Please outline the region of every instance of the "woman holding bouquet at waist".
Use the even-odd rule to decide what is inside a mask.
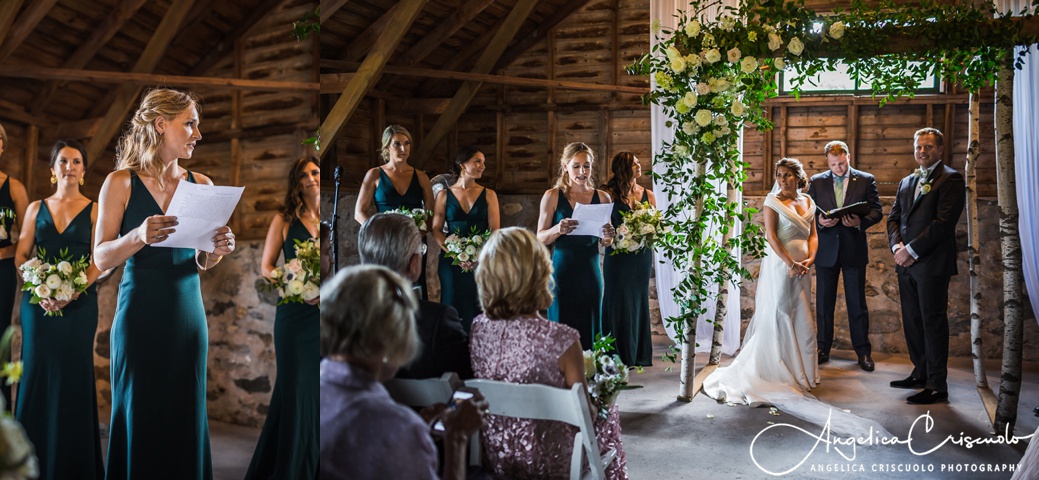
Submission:
[[[33,291],[23,293],[21,309],[23,375],[20,381],[16,415],[34,446],[39,460],[41,479],[102,479],[104,475],[93,363],[93,348],[98,319],[98,305],[94,282],[101,273],[92,261],[84,269],[80,289],[85,288],[84,293],[77,293],[72,286],[75,282],[53,289],[52,296],[32,305]],[[87,156],[84,146],[75,140],[58,140],[52,149],[50,165],[51,183],[57,189],[53,195],[29,205],[22,226],[15,259],[17,265],[25,264],[36,248],[35,258],[59,267],[70,278],[78,278],[80,274],[60,261],[72,263],[91,256],[92,236],[97,215],[97,204],[79,192],[87,170]]]
[[[404,127],[397,125],[390,125],[383,131],[380,155],[386,164],[373,168],[368,171],[362,183],[355,206],[355,220],[362,225],[369,219],[368,211],[373,202],[379,213],[405,208],[411,210],[430,210],[433,205],[432,187],[428,176],[423,172],[409,165],[408,161],[413,144],[412,136]],[[428,293],[426,281],[426,256],[424,253],[420,278],[412,285],[420,290],[418,297],[423,300],[428,300]],[[425,236],[429,230],[428,222],[419,226],[425,244]]]
[[[17,276],[15,260],[16,249],[14,233],[16,224],[20,225],[28,204],[28,199],[25,186],[19,181],[0,170],[0,332],[4,331],[10,326],[17,286],[16,280]],[[11,387],[4,382],[0,382],[0,390],[3,396],[5,409],[12,409],[11,398]],[[0,158],[9,144],[5,129],[0,124]]]
[[[448,233],[463,237],[495,231],[500,227],[499,205],[495,191],[475,183],[486,169],[484,154],[474,146],[465,146],[456,153],[452,167],[456,180],[454,184],[438,193],[435,203],[432,225],[433,236],[443,252],[439,262],[438,274],[441,284],[441,303],[453,307],[457,310],[465,328],[468,333],[473,318],[481,312],[474,275],[477,262],[475,254],[466,254],[467,261],[459,259],[458,265],[447,255],[448,249],[445,243],[448,238],[443,231],[446,222]]]
[[[587,204],[612,203],[611,195],[594,187],[592,172],[594,157],[591,149],[584,143],[576,142],[565,145],[560,161],[560,175],[555,187],[546,191],[541,201],[537,237],[544,245],[554,245],[552,256],[554,282],[553,301],[548,310],[548,320],[565,323],[580,332],[580,342],[583,350],[591,350],[595,335],[603,332],[600,318],[603,284],[600,264],[599,245],[611,246],[615,232],[614,227],[608,223],[601,226],[602,238],[589,235],[571,235],[579,222],[571,218],[578,203]]]
[[[271,397],[267,417],[245,479],[312,478],[316,476],[319,452],[318,417],[319,309],[319,297],[315,296],[304,303],[284,303],[278,306],[274,324],[274,337],[277,368],[277,377]],[[316,240],[319,234],[320,170],[318,159],[305,157],[296,161],[290,172],[286,197],[280,211],[273,218],[267,234],[261,261],[261,273],[269,280],[278,258],[283,254],[286,264],[297,257],[295,243]]]
[[[208,331],[198,271],[211,269],[235,250],[235,236],[226,225],[212,232],[212,252],[187,248],[162,248],[162,244],[177,227],[177,218],[165,214],[177,188],[184,182],[212,185],[210,178],[179,166],[179,159],[190,159],[200,138],[198,102],[192,94],[168,89],[155,89],[146,93],[119,143],[116,170],[109,174],[101,190],[93,260],[102,271],[125,263],[111,334],[112,405],[106,478],[110,480],[135,479],[212,479],[212,470],[206,402]]]
[[[652,349],[649,308],[649,280],[652,272],[653,248],[647,245],[635,252],[615,251],[612,247],[607,248],[603,264],[604,289],[602,312],[603,330],[616,338],[615,347],[624,364],[630,366],[652,366]],[[624,234],[622,213],[636,210],[646,203],[655,209],[656,203],[654,193],[638,184],[637,179],[642,176],[642,168],[636,156],[630,152],[620,152],[612,159],[611,170],[613,175],[607,185],[608,190],[614,198],[611,224]],[[621,248],[626,245],[614,245]]]

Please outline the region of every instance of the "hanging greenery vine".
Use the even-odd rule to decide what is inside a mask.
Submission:
[[[910,97],[929,74],[958,83],[971,93],[993,83],[1007,51],[1020,44],[1035,42],[1035,38],[1023,38],[1020,20],[971,4],[897,4],[890,0],[870,6],[858,0],[847,10],[824,16],[804,8],[802,1],[743,0],[738,7],[721,6],[719,0],[692,0],[690,14],[679,13],[675,30],[661,28],[659,20],[654,20],[651,29],[659,41],[652,50],[629,67],[629,73],[651,76],[652,88],[643,101],[661,106],[675,137],[656,154],[654,177],[672,202],[666,213],[673,229],[661,242],[661,249],[683,278],[672,290],[681,314],[665,319],[681,337],[707,309],[710,286],[751,276],[732,252],[737,248],[758,259],[763,255],[765,242],[760,226],[749,221],[756,210],[730,201],[715,185],[728,184],[743,188],[748,164],[740,160],[737,134],[744,125],[753,125],[762,130],[773,128],[764,104],[778,93],[777,73],[790,66],[797,72],[793,82],[795,95],[814,76],[843,62],[854,79],[868,81],[881,105],[904,96]],[[723,244],[709,229],[730,232],[738,219],[744,227]],[[720,8],[716,21],[706,21],[707,9]],[[1024,50],[1014,61],[1019,69],[1023,61]],[[675,348],[665,358],[676,359]]]

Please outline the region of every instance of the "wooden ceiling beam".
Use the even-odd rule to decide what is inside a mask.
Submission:
[[[118,87],[115,96],[97,129],[97,134],[92,137],[87,147],[88,158],[96,159],[91,164],[90,169],[94,170],[104,162],[98,161],[100,155],[119,131],[139,94],[142,88],[132,84]],[[196,0],[179,0],[171,5],[132,69],[132,73],[148,73],[153,71],[164,54]]]
[[[0,118],[3,118],[27,125],[49,126],[52,122],[40,117],[33,115],[25,110],[23,106],[2,98],[0,98]]]
[[[40,80],[59,80],[117,84],[218,87],[234,90],[289,91],[310,90],[317,91],[321,86],[315,82],[255,80],[220,77],[202,77],[141,73],[133,73],[106,71],[37,67],[0,65],[0,77],[33,79]]]
[[[470,43],[460,50],[442,67],[444,70],[457,71],[462,70],[464,65],[470,65],[474,57],[477,57],[481,52],[485,51],[490,41],[501,28],[508,16],[506,16],[488,30],[474,41]],[[435,96],[439,94],[446,82],[441,79],[429,79],[412,92],[414,96],[422,96],[431,94]]]
[[[260,4],[250,11],[247,17],[240,22],[232,29],[224,35],[223,39],[200,61],[188,73],[192,76],[199,76],[206,73],[220,62],[234,53],[234,41],[246,35],[264,18],[270,13],[282,7],[288,0],[265,0]]]
[[[518,42],[508,49],[499,60],[494,68],[496,70],[506,67],[514,61],[525,52],[538,43],[546,39],[549,32],[572,14],[579,10],[587,4],[590,0],[571,0],[556,10],[539,24],[528,34],[520,38]]]
[[[568,81],[473,73],[409,67],[386,66],[383,70],[383,74],[390,74],[455,80],[476,81],[487,83],[532,87],[555,87],[571,90],[602,91],[623,93],[644,94],[649,93],[649,87],[638,87]],[[322,74],[320,86],[323,93],[340,93],[354,75],[352,72],[342,74]],[[4,69],[0,67],[0,77]]]
[[[6,0],[0,3],[0,48],[2,46],[13,22],[24,1],[25,0]]]
[[[321,10],[320,17],[320,21],[323,25],[331,16],[348,3],[348,0],[321,0],[319,5]]]
[[[347,121],[368,91],[377,83],[388,60],[399,44],[401,40],[424,6],[427,0],[415,0],[400,3],[393,9],[394,15],[379,36],[364,61],[324,120],[319,130],[319,137],[324,145],[331,145],[341,127]],[[322,157],[332,148],[322,148],[318,153]]]
[[[13,23],[8,36],[0,48],[0,63],[4,63],[10,56],[22,43],[35,28],[40,21],[45,17],[58,0],[33,0],[22,14],[18,17],[17,22]]]
[[[374,46],[376,42],[382,38],[382,34],[386,31],[388,25],[395,16],[398,10],[402,9],[404,4],[409,2],[397,2],[394,6],[373,23],[355,39],[349,43],[340,56],[341,59],[347,61],[358,61],[366,55]]]
[[[172,41],[170,45],[175,45],[180,43],[191,34],[195,27],[202,23],[210,14],[218,2],[197,2]]]
[[[478,81],[465,81],[452,99],[448,106],[419,146],[415,157],[420,163],[420,168],[424,167],[429,160],[433,151],[451,130],[461,115],[469,105],[482,83]],[[489,72],[498,61],[508,45],[512,40],[537,4],[537,0],[519,0],[514,6],[484,52],[480,56],[471,73],[484,74]]]
[[[456,10],[450,18],[446,18],[423,38],[418,41],[392,64],[402,66],[413,66],[430,54],[446,40],[455,34],[459,29],[468,24],[495,0],[472,0],[464,3],[461,9]]]
[[[82,69],[97,53],[126,23],[143,5],[146,0],[123,0],[104,20],[101,25],[94,29],[90,37],[78,46],[74,53],[64,62],[61,68],[70,69]],[[49,105],[56,91],[65,82],[51,81],[45,85],[32,109],[32,114],[41,115]]]

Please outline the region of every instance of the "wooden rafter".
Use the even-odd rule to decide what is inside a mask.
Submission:
[[[473,58],[485,50],[491,39],[501,28],[507,18],[506,16],[484,33],[484,35],[478,37],[464,47],[446,63],[442,67],[444,70],[455,71],[463,69],[463,66],[471,64]],[[439,79],[429,79],[413,91],[414,96],[422,96],[439,93],[446,81]]]
[[[346,61],[357,61],[364,57],[382,37],[391,21],[403,7],[407,2],[398,2],[356,38],[347,45],[340,58]]]
[[[133,73],[147,73],[153,71],[169,46],[173,38],[196,0],[181,0],[173,2],[138,59],[132,70]],[[115,136],[133,105],[139,94],[141,87],[132,84],[120,86],[117,90],[114,98],[98,127],[96,136],[92,137],[87,147],[88,158],[97,159]],[[90,167],[93,171],[98,165],[106,162],[93,161]]]
[[[397,4],[392,19],[381,34],[357,72],[345,88],[320,127],[319,134],[323,144],[331,145],[340,128],[347,121],[370,88],[377,83],[389,58],[425,4],[427,0],[416,0]],[[330,148],[322,148],[318,153],[322,158]]]
[[[261,4],[252,9],[247,17],[237,24],[223,36],[223,38],[215,47],[211,49],[209,54],[192,68],[188,75],[197,76],[206,73],[213,67],[229,56],[233,54],[235,41],[249,33],[262,19],[272,12],[280,8],[288,0],[264,0]]]
[[[499,84],[534,87],[555,87],[574,90],[605,91],[625,93],[642,94],[649,93],[649,87],[639,87],[612,85],[570,81],[551,80],[510,76],[448,71],[420,68],[386,66],[383,70],[383,74],[389,74],[458,80],[475,81],[494,84]],[[355,74],[321,74],[321,87],[322,93],[339,93]],[[0,66],[0,77],[4,69]]]
[[[255,80],[221,77],[208,77],[184,76],[144,73],[135,73],[57,68],[0,65],[0,77],[23,78],[42,80],[61,80],[100,83],[147,85],[223,87],[235,90],[288,91],[311,90],[317,91],[321,85],[311,82],[260,80]]]
[[[104,20],[101,25],[94,29],[90,37],[78,46],[74,53],[62,64],[62,68],[69,69],[82,69],[97,53],[125,24],[143,5],[146,0],[124,0],[121,4],[112,11]],[[32,113],[38,115],[45,111],[52,100],[55,93],[64,82],[48,81],[33,106]]]
[[[572,14],[587,4],[590,0],[571,0],[561,7],[557,9],[548,17],[536,26],[528,35],[521,37],[517,43],[505,51],[495,66],[494,70],[504,68],[529,49],[546,38],[549,32]]]
[[[428,161],[433,151],[455,124],[458,119],[468,106],[482,83],[478,81],[466,81],[462,85],[443,114],[438,119],[436,123],[419,146],[415,158],[420,161],[423,168]],[[496,33],[487,48],[477,61],[471,73],[487,74],[497,62],[506,48],[537,4],[537,0],[519,0]]]
[[[25,10],[12,25],[8,37],[0,48],[0,63],[6,61],[45,16],[55,4],[57,0],[33,0]]]
[[[321,12],[320,15],[320,22],[323,24],[336,12],[344,6],[349,0],[321,0],[320,5]]]
[[[24,0],[6,0],[0,3],[0,46],[1,48],[17,13],[20,9]]]
[[[450,18],[446,18],[423,38],[418,41],[392,64],[402,66],[413,66],[430,54],[446,40],[456,33],[459,29],[468,24],[495,0],[472,0],[464,3],[462,8],[458,9]]]
[[[0,97],[0,118],[11,120],[28,125],[47,126],[52,123],[38,116],[35,116],[25,110],[23,106],[7,100]]]
[[[219,2],[196,2],[183,23],[177,34],[171,42],[172,46],[178,44],[185,40],[191,34],[195,27],[202,23],[203,20],[210,16],[211,12]]]

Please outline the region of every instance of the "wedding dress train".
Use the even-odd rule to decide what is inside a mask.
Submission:
[[[703,391],[710,397],[720,401],[754,406],[773,405],[783,412],[821,426],[829,423],[831,432],[837,435],[867,438],[872,435],[890,436],[878,423],[845,412],[817,399],[808,392],[820,381],[817,360],[816,325],[811,307],[811,280],[808,275],[797,277],[772,249],[766,246],[766,255],[761,261],[757,285],[755,313],[747,330],[740,352],[729,366],[719,368],[704,380]],[[777,237],[793,260],[800,261],[808,257],[808,243],[815,212],[814,201],[803,215],[779,201],[774,193],[767,196],[764,205],[778,213]]]

